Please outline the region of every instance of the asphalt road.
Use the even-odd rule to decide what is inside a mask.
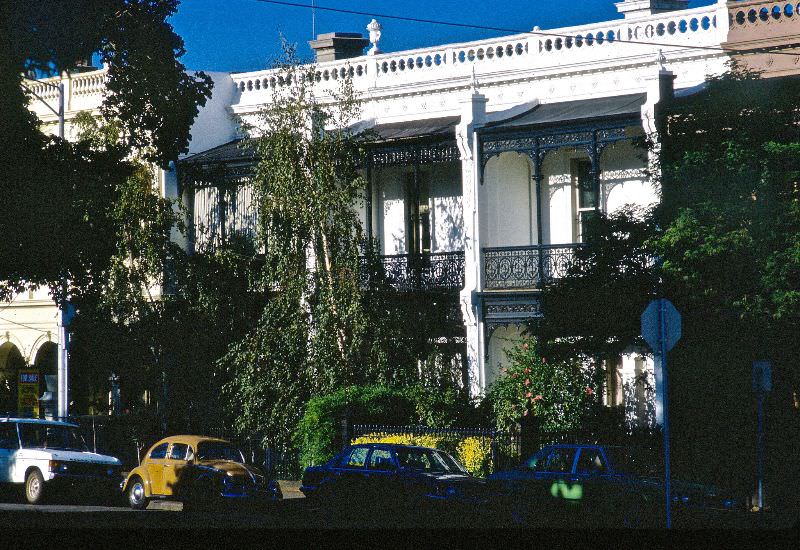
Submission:
[[[64,499],[60,502],[38,505],[23,504],[18,495],[3,495],[0,501],[0,533],[4,529],[46,530],[51,529],[121,529],[133,532],[156,529],[316,529],[347,528],[437,528],[442,527],[465,528],[490,528],[495,526],[490,523],[477,521],[465,522],[460,518],[443,519],[440,515],[432,522],[423,523],[403,521],[394,516],[365,518],[363,511],[345,516],[317,507],[290,492],[283,501],[257,509],[228,508],[211,511],[183,511],[180,504],[173,502],[152,502],[146,511],[133,511],[121,500],[112,505],[93,503],[79,505]],[[758,515],[746,514],[735,518],[731,516],[731,521],[717,527],[747,530],[754,529],[785,529],[790,526],[775,515],[765,521],[755,521]],[[702,523],[693,527],[703,527]]]

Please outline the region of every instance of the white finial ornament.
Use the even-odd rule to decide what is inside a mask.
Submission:
[[[382,26],[376,19],[372,19],[372,20],[366,27],[369,32],[369,40],[372,45],[370,49],[367,53],[367,55],[375,55],[381,53],[380,49],[378,47],[378,43],[381,38],[381,34]]]
[[[660,65],[660,69],[662,70],[666,70],[665,64],[667,60],[663,53],[662,49],[659,48],[657,52],[656,59],[657,63]]]
[[[477,76],[475,71],[475,67],[473,64],[472,69],[472,75],[471,88],[473,93],[475,94],[479,93],[478,90],[478,81]]]

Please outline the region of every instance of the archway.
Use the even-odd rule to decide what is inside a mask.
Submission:
[[[48,341],[43,343],[37,351],[34,362],[34,368],[39,372],[39,391],[37,397],[41,397],[48,390],[47,377],[51,377],[52,396],[53,402],[47,403],[40,402],[40,414],[55,414],[55,407],[57,403],[57,395],[56,391],[57,385],[57,374],[58,348],[57,344]],[[49,406],[51,410],[49,413],[45,409]]]
[[[24,368],[26,365],[24,358],[18,348],[9,342],[0,345],[0,414],[16,416],[17,412],[18,387],[17,383],[19,370]]]

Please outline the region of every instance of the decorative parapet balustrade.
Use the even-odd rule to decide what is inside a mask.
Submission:
[[[640,56],[651,62],[656,48],[662,48],[668,57],[672,51],[695,56],[698,51],[688,52],[685,47],[709,46],[714,49],[702,53],[721,55],[719,45],[727,40],[728,20],[734,17],[737,3],[730,3],[730,14],[725,3],[637,18],[623,19],[572,27],[545,30],[471,42],[320,63],[316,66],[314,77],[321,92],[335,89],[338,81],[350,74],[357,89],[395,93],[398,85],[410,84],[460,86],[469,85],[474,67],[479,76],[545,70],[562,71],[567,68],[585,63],[606,63],[613,65]],[[231,75],[239,95],[239,105],[256,105],[269,101],[271,91],[287,86],[284,70],[276,69]]]
[[[575,259],[575,252],[582,244],[562,244],[552,245],[484,248],[482,252],[484,267],[484,289],[490,290],[542,289],[543,283],[556,278],[563,277]]]
[[[755,40],[783,40],[788,37],[792,37],[792,43],[797,43],[797,36],[800,31],[800,3],[794,2],[781,2],[757,0],[752,1],[732,2],[728,4],[730,33],[729,31],[728,42],[741,42]]]
[[[107,70],[98,70],[63,77],[52,77],[38,81],[24,81],[26,87],[39,97],[48,103],[53,109],[57,109],[59,92],[55,87],[60,83],[64,84],[65,106],[66,112],[98,108],[102,102],[106,88]],[[50,110],[39,101],[33,100],[28,107],[41,118],[50,118],[54,116]]]
[[[368,258],[362,257],[360,264],[360,282],[363,287],[384,283],[400,291],[445,290],[460,290],[464,285],[465,259],[463,251],[454,252],[412,255],[390,255],[378,257],[376,262],[371,265]]]

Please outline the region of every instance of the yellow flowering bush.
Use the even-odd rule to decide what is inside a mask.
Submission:
[[[491,440],[487,437],[467,437],[457,444],[457,454],[459,459],[471,474],[484,477],[490,473],[491,467]]]

